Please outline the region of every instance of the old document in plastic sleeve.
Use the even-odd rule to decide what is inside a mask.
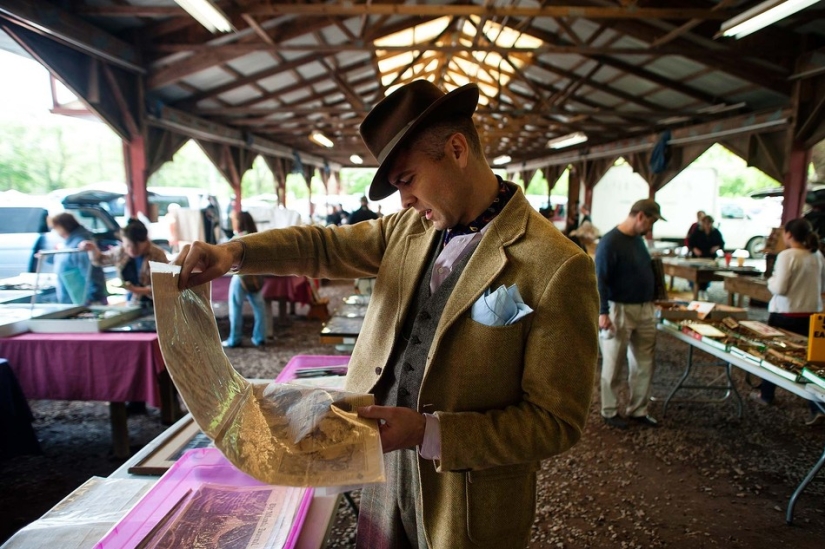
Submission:
[[[229,460],[242,471],[267,484],[304,487],[313,486],[350,486],[385,481],[383,457],[377,421],[357,417],[357,407],[373,404],[373,396],[292,384],[252,384],[235,371],[224,354],[210,301],[210,285],[204,285],[181,291],[177,289],[179,267],[152,262],[152,286],[159,343],[168,372],[195,421]]]

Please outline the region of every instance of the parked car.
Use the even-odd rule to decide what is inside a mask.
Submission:
[[[62,243],[60,237],[48,227],[48,217],[65,210],[74,215],[80,224],[89,230],[102,250],[120,243],[120,228],[112,216],[105,210],[97,206],[73,201],[68,197],[61,202],[50,201],[44,197],[32,197],[27,201],[19,201],[13,206],[0,206],[0,278],[14,277],[24,272],[36,272],[38,267],[36,254],[42,250],[57,249]],[[44,262],[39,270],[49,273],[52,269],[48,262]]]
[[[213,234],[220,223],[220,213],[217,200],[214,196],[195,188],[177,188],[151,187],[146,190],[151,217],[148,221],[147,226],[149,237],[153,242],[166,250],[171,251],[171,225],[169,213],[173,207],[199,210],[203,213],[205,225],[209,223],[205,228],[207,235]],[[100,209],[109,213],[118,225],[124,226],[131,215],[128,208],[125,186],[109,185],[106,190],[100,190],[87,188],[68,194],[64,190],[51,196],[63,196],[62,200],[86,207]],[[217,242],[216,238],[210,242]]]
[[[781,206],[749,198],[719,198],[718,203],[719,213],[715,223],[725,241],[725,248],[729,250],[743,249],[748,251],[751,257],[758,258],[763,257],[765,244],[772,229],[781,226]]]

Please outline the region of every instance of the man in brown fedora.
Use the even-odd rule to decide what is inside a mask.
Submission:
[[[399,191],[404,211],[344,227],[300,227],[256,233],[216,247],[197,242],[179,254],[181,289],[203,283],[233,269],[245,273],[299,274],[319,278],[376,277],[371,302],[351,358],[346,389],[375,394],[377,405],[358,410],[363,417],[379,419],[388,482],[363,487],[356,544],[362,548],[479,548],[524,547],[528,543],[536,502],[536,474],[541,460],[568,450],[580,437],[587,417],[597,358],[598,299],[593,261],[529,205],[520,188],[495,176],[486,161],[472,117],[478,101],[478,87],[472,83],[445,94],[428,81],[415,81],[398,89],[375,106],[360,126],[361,136],[380,164],[368,192],[373,201]]]

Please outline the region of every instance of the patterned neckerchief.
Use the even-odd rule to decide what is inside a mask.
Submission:
[[[478,232],[482,229],[500,213],[512,197],[515,192],[505,183],[501,177],[497,176],[499,184],[499,193],[490,206],[479,216],[467,225],[459,224],[447,230],[443,245],[446,246],[449,241],[455,236],[474,233]]]

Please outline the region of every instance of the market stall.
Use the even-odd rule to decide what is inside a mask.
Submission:
[[[731,399],[736,403],[738,415],[742,417],[742,400],[731,380],[731,372],[734,367],[769,381],[806,400],[814,402],[825,411],[825,379],[820,378],[823,372],[816,367],[806,362],[807,341],[800,336],[772,328],[760,322],[728,319],[714,323],[697,320],[674,320],[662,319],[657,328],[662,332],[688,344],[685,370],[677,383],[672,387],[664,401],[663,416],[667,413],[668,407],[678,393],[696,394],[695,392],[721,392],[723,397],[716,399],[683,397],[682,401],[699,402],[718,402]],[[693,360],[694,348],[703,351],[719,359],[715,366],[721,369],[719,378],[709,384],[701,384],[691,381],[695,366]],[[825,464],[825,448],[823,453],[794,491],[789,501],[786,513],[786,522],[791,525],[793,519],[793,510],[796,500]],[[724,379],[723,383],[716,383],[720,377]]]

